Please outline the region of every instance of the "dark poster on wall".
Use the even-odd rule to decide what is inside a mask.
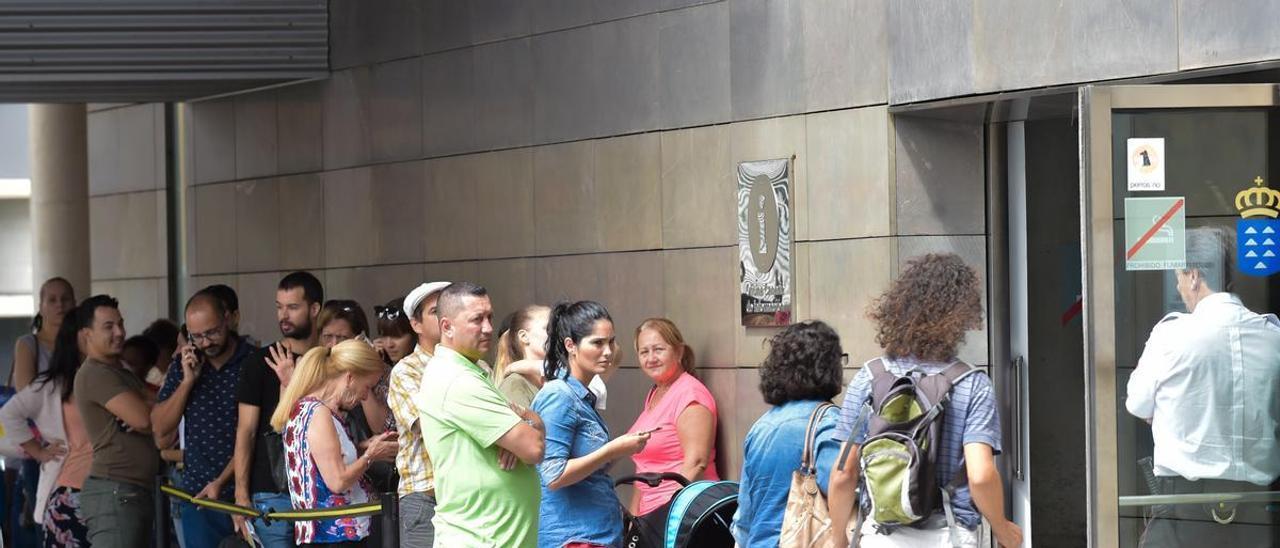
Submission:
[[[756,327],[781,326],[790,324],[792,301],[790,187],[791,165],[790,158],[744,162],[738,164],[738,185],[737,189],[741,314],[743,326]]]

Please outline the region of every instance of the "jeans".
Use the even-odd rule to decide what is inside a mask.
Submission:
[[[85,480],[81,496],[81,506],[85,518],[91,545],[100,548],[136,548],[150,545],[152,540],[153,508],[153,493],[151,488],[123,482],[94,477]]]
[[[181,520],[183,533],[185,537],[185,548],[217,548],[223,539],[234,534],[234,527],[230,515],[208,509],[203,509],[189,502],[181,502]]]
[[[272,521],[269,525],[261,519],[253,519],[252,525],[256,535],[264,548],[291,548],[295,546],[293,540],[294,532],[293,523],[285,521]],[[292,508],[292,504],[288,494],[265,492],[259,492],[251,495],[254,508],[263,512],[288,510]]]
[[[11,525],[13,546],[34,546],[42,543],[43,530],[34,520],[33,512],[40,472],[40,464],[35,459],[23,459],[21,463],[15,484],[15,493],[10,498],[13,502]]]
[[[181,517],[182,513],[183,503],[180,499],[174,498],[169,498],[170,510],[170,514],[172,523],[173,535],[171,535],[171,542],[176,541],[178,548],[187,548],[186,540],[184,536]],[[171,485],[176,486],[182,486],[182,471],[174,464],[170,463],[166,467],[168,479]]]
[[[400,538],[401,546],[416,547],[431,547],[434,543],[434,529],[432,521],[435,514],[436,500],[434,496],[421,492],[414,492],[399,498]]]

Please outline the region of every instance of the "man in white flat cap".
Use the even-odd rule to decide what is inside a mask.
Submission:
[[[399,437],[399,448],[396,460],[399,477],[400,538],[403,546],[432,546],[434,541],[434,528],[432,524],[436,504],[435,493],[434,469],[424,444],[419,422],[419,412],[412,399],[419,391],[425,368],[440,340],[440,325],[437,313],[437,304],[440,293],[452,283],[444,281],[437,281],[422,284],[410,291],[404,301],[404,311],[417,337],[415,350],[394,366],[389,382],[388,401],[397,424]]]

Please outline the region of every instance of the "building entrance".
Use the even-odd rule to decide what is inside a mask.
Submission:
[[[1080,139],[1084,268],[1083,303],[1090,546],[1272,546],[1280,542],[1280,490],[1276,483],[1280,470],[1280,324],[1275,318],[1280,292],[1274,273],[1280,270],[1280,189],[1272,179],[1280,154],[1280,111],[1276,106],[1277,86],[1268,84],[1218,85],[1090,86],[1080,89]]]

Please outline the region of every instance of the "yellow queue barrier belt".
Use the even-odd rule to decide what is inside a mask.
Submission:
[[[373,502],[332,508],[316,509],[292,509],[284,511],[265,513],[254,509],[216,500],[195,497],[189,493],[170,485],[162,485],[160,488],[162,492],[171,497],[205,508],[229,514],[272,521],[305,521],[331,518],[364,516],[380,514],[383,507],[380,502]]]

